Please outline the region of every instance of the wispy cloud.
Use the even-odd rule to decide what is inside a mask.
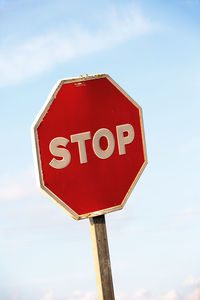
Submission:
[[[97,300],[96,293],[94,292],[86,292],[82,293],[84,292],[75,291],[75,292],[70,295],[71,296],[66,297],[67,300]]]
[[[196,287],[200,288],[200,277],[189,276],[185,281],[184,284],[184,286],[189,287],[194,287],[198,288]]]
[[[183,291],[179,293],[174,289],[168,291],[163,293],[156,293],[145,290],[146,289],[139,290],[133,294],[119,295],[118,299],[121,300],[195,300],[199,299],[200,295],[200,289],[195,288],[195,289],[188,291]]]
[[[179,293],[175,290],[170,290],[164,293],[156,293],[150,292],[146,290],[139,290],[134,293],[118,294],[117,292],[116,297],[116,298],[120,300],[198,300],[200,296],[200,289],[196,288],[188,292],[185,292]],[[61,294],[61,290],[59,293],[59,299],[62,300],[96,300],[98,299],[96,291],[75,291],[66,295],[67,294]],[[55,291],[55,293],[52,291],[48,291],[41,295],[40,300],[54,300],[58,299],[58,295]],[[21,296],[16,294],[16,296],[12,298],[12,297],[9,299],[22,299],[19,297]]]
[[[189,154],[193,153],[197,154],[198,153],[199,155],[200,149],[200,139],[199,137],[195,137],[193,138],[183,145],[180,149],[180,153],[186,154],[191,153]],[[200,80],[199,81],[200,83]]]
[[[156,294],[152,292],[148,291],[144,289],[137,291],[131,295],[129,294],[119,297],[119,300],[129,300],[127,299],[136,300],[181,300],[178,295],[176,291],[175,290],[171,290],[163,294]]]
[[[43,295],[45,296],[42,296],[41,300],[53,300],[54,299],[53,292],[51,291],[48,292]]]
[[[30,197],[40,193],[39,192],[36,186],[34,175],[34,171],[31,169],[29,169],[15,176],[6,175],[1,178],[0,183],[0,202],[5,201],[13,201],[25,198],[26,197]]]
[[[199,289],[195,289],[189,292],[184,292],[180,294],[175,290],[173,289],[168,291],[164,293],[159,293],[161,294],[151,292],[144,289],[135,292],[131,294],[130,293],[122,294],[116,294],[116,298],[120,300],[193,300],[198,299],[200,290]],[[92,292],[79,292],[77,291],[70,295],[65,297],[65,299],[74,300],[97,300],[97,298],[96,293]],[[55,300],[57,298],[50,298],[51,300]]]
[[[103,22],[94,30],[89,30],[85,27],[78,25],[73,27],[52,32],[46,32],[29,38],[21,42],[20,44],[5,43],[0,51],[0,86],[3,86],[18,83],[29,77],[39,74],[48,70],[60,63],[64,63],[75,57],[81,56],[106,49],[114,46],[130,38],[134,38],[151,32],[155,29],[153,24],[149,20],[145,18],[139,10],[132,6],[128,5],[124,10],[114,9],[114,8],[107,12],[107,16]]]
[[[181,288],[177,289],[170,289],[162,292],[143,289],[138,290],[131,292],[116,292],[115,290],[116,299],[123,300],[195,300],[199,299],[200,295],[200,289],[198,284],[199,280],[193,276],[191,276],[184,282]],[[63,282],[63,283],[71,279],[70,274],[69,277],[63,278],[54,278],[54,280],[51,280],[51,285],[53,281],[55,284],[44,292],[44,288],[37,292],[40,294],[39,299],[42,300],[55,300],[59,298],[61,300],[97,300],[98,298],[97,294],[97,290],[77,290],[67,293],[59,287],[56,288],[56,281]],[[36,283],[44,287],[44,283],[48,282],[48,278],[43,279],[45,280],[38,279],[38,282],[33,282],[31,283],[34,288]],[[75,274],[73,279],[78,278]],[[81,276],[84,278],[84,271]]]
[[[199,300],[200,298],[200,289],[196,289],[194,290],[187,295],[183,300]]]
[[[72,300],[97,300],[97,296],[95,292],[90,291],[86,292],[76,291],[63,297],[59,297],[59,299]],[[40,300],[56,300],[57,298],[57,296],[51,291],[49,291],[45,293]]]
[[[186,223],[187,225],[189,221],[190,223],[192,219],[193,221],[195,217],[198,218],[199,218],[200,210],[196,208],[189,208],[182,210],[182,211],[173,217],[166,228],[169,231],[173,231],[182,228]]]

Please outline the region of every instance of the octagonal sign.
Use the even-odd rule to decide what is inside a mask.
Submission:
[[[123,207],[134,186],[147,163],[142,114],[140,106],[118,86],[110,76],[105,74],[59,80],[49,96],[47,101],[35,122],[33,128],[40,187],[53,199],[64,208],[74,219],[82,219],[88,217],[92,217],[120,209]]]

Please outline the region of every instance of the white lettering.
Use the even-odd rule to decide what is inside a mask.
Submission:
[[[103,129],[99,129],[95,134],[93,138],[93,149],[95,154],[101,159],[106,159],[110,157],[113,154],[115,146],[115,142],[114,137],[111,131],[105,128],[101,128]],[[104,137],[107,139],[108,144],[107,149],[103,150],[102,149],[100,146],[100,140],[103,136]]]
[[[93,137],[92,142],[93,151],[98,158],[102,159],[106,159],[110,157],[113,153],[115,149],[115,140],[114,136],[112,132],[106,128],[102,128],[97,130]],[[71,160],[71,155],[69,151],[65,148],[69,142],[68,138],[60,137],[56,137],[50,142],[49,147],[50,153],[54,156],[59,158],[53,158],[49,164],[52,167],[56,169],[62,169],[66,167],[70,164]],[[118,145],[119,155],[123,155],[126,154],[126,145],[130,144],[134,141],[135,134],[133,126],[130,124],[125,124],[116,126],[117,140]],[[71,143],[78,143],[78,147],[79,153],[80,163],[83,164],[88,162],[87,156],[86,145],[86,141],[91,139],[91,135],[90,131],[81,133],[70,135]],[[105,149],[102,148],[101,139],[104,138],[107,140],[107,148]]]
[[[90,132],[84,132],[82,133],[71,135],[71,142],[73,143],[78,142],[79,154],[81,164],[86,163],[87,163],[87,156],[85,142],[86,140],[90,140],[91,139],[91,135]]]
[[[120,155],[122,155],[126,154],[126,150],[125,145],[130,144],[133,140],[135,135],[134,130],[134,129],[131,124],[126,124],[122,125],[116,126],[117,136],[119,152]],[[127,134],[125,137],[124,133],[127,132]]]
[[[57,157],[61,157],[63,159],[57,159],[53,158],[49,164],[52,167],[56,169],[62,169],[68,166],[71,160],[71,155],[69,151],[67,149],[58,147],[61,146],[66,147],[67,143],[68,145],[69,140],[63,137],[56,137],[50,142],[49,147],[51,154]]]

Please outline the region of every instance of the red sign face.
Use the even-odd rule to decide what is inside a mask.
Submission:
[[[60,204],[76,219],[96,216],[116,210],[121,209],[124,205],[137,180],[147,163],[141,109],[137,103],[129,96],[107,75],[103,74],[63,80],[59,81],[49,97],[47,103],[34,126],[34,134],[36,149],[40,183],[41,188],[50,196]]]

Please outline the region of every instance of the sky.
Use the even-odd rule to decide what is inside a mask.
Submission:
[[[98,300],[88,219],[77,221],[72,218],[41,191],[36,184],[31,137],[31,125],[47,98],[53,86],[59,79],[75,77],[86,74],[107,73],[142,107],[148,159],[148,164],[122,211],[106,214],[106,220],[115,294],[117,300],[200,300],[200,194],[199,187],[200,153],[200,120],[199,116],[200,106],[200,0],[152,0],[148,1],[142,0],[62,1],[42,0],[0,0],[0,137],[1,141],[0,156],[0,300]]]

